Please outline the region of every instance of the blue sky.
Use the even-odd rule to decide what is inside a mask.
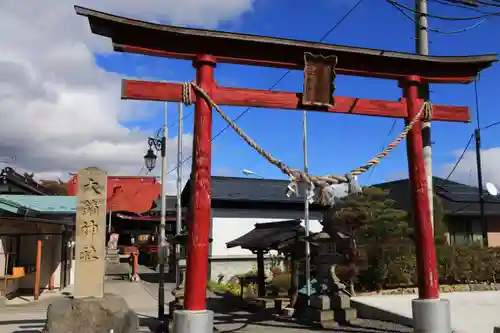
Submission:
[[[403,120],[398,120],[395,129],[389,134],[393,119],[383,118],[339,115],[310,112],[308,116],[310,171],[315,174],[345,173],[370,159],[395,137],[403,127]],[[236,21],[227,22],[219,26],[218,30],[310,40],[317,40],[348,11],[356,1],[346,0],[316,0],[312,6],[295,0],[256,0],[253,11],[245,14]],[[409,52],[414,52],[414,24],[385,1],[365,0],[325,41],[330,43]],[[255,108],[244,115],[237,123],[264,148],[292,167],[302,167],[303,159],[302,153],[301,112]],[[106,70],[120,73],[124,75],[156,80],[189,81],[195,77],[191,62],[115,53],[111,55],[96,57],[97,64]],[[241,169],[249,169],[265,177],[283,178],[279,171],[247,146],[232,130],[228,130],[213,142],[212,174],[241,176]],[[430,33],[430,51],[432,55],[459,55],[499,53],[500,18],[491,18],[476,28],[454,35]],[[433,122],[433,151],[434,173],[442,176],[446,171],[446,165],[455,163],[457,151],[463,150],[475,126],[475,114],[473,124]],[[220,85],[267,89],[280,78],[285,70],[220,64],[215,71],[216,79]],[[395,100],[402,94],[395,81],[338,76],[335,95]],[[500,115],[495,98],[499,90],[496,79],[500,76],[500,68],[496,65],[482,73],[478,87],[482,127],[500,120]],[[406,148],[404,142],[370,174],[360,177],[363,184],[382,182],[403,175],[407,172]],[[466,105],[475,113],[474,85],[432,85],[431,101],[435,104]],[[162,122],[161,103],[147,103],[154,116],[125,123],[128,127],[154,133]],[[478,13],[430,2],[429,13],[444,16],[474,16]],[[302,91],[302,72],[297,71],[290,74],[276,90]],[[456,22],[430,19],[431,28],[452,31],[472,25],[477,21]],[[500,146],[499,126],[483,132],[483,150]],[[213,134],[225,127],[225,122],[214,111]],[[234,118],[245,108],[223,107],[230,116]],[[193,120],[192,115],[184,122],[185,130],[191,132]],[[176,106],[171,104],[168,118],[176,120]],[[177,134],[174,129],[170,134],[174,138]],[[412,1],[400,2],[411,6]],[[186,113],[192,112],[192,108],[185,108]]]

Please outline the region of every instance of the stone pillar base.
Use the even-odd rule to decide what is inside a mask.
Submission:
[[[194,311],[186,310],[176,310],[173,315],[173,333],[213,333],[213,312],[209,310]]]
[[[136,313],[129,309],[125,300],[118,295],[106,294],[102,299],[92,298],[84,298],[76,299],[66,298],[57,300],[48,306],[47,313],[47,318],[45,326],[42,332],[47,333],[96,333],[109,332],[112,330],[116,333],[137,333],[139,329],[139,321]]]
[[[445,299],[413,299],[412,303],[413,321],[414,333],[452,333],[449,301]]]

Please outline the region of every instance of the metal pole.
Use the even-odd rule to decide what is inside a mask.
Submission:
[[[182,225],[182,207],[181,203],[182,183],[182,152],[183,120],[183,107],[182,103],[179,103],[178,108],[178,127],[177,150],[177,205],[176,228],[176,235],[179,235],[181,233]],[[176,244],[175,248],[176,262],[176,286],[179,286],[181,283],[181,275],[179,262],[180,256],[180,244]]]
[[[167,161],[167,146],[168,130],[167,126],[168,110],[168,106],[165,102],[164,110],[163,135],[161,139],[161,157],[162,161],[161,170],[161,214],[158,243],[159,242],[158,254],[159,258],[159,285],[158,308],[158,319],[162,321],[165,315],[165,292],[164,287],[166,252],[166,241],[165,237],[166,217],[166,183]]]
[[[482,175],[481,154],[480,149],[481,151],[481,146],[480,129],[478,128],[475,129],[476,153],[477,173],[478,179],[478,189],[480,209],[480,219],[482,232],[483,242],[483,246],[488,246],[487,221],[485,216],[484,197],[483,180]]]
[[[478,176],[478,189],[480,209],[480,218],[482,233],[483,242],[483,246],[488,247],[488,234],[487,229],[488,231],[487,220],[485,214],[483,181],[482,174],[481,151],[481,141],[479,123],[479,116],[478,118],[478,128],[475,130],[476,150],[477,176]]]
[[[111,231],[112,215],[112,211],[110,208],[108,219],[108,232],[111,236]]]
[[[434,229],[433,189],[432,166],[432,158],[431,125],[431,121],[424,121],[422,124],[422,133],[423,155],[427,181],[427,187],[429,202],[429,206],[431,214],[430,217],[430,222],[433,229]],[[429,53],[428,29],[427,4],[427,0],[415,0],[416,22],[416,53],[423,55],[428,55]],[[425,99],[429,99],[429,85],[427,84],[421,86],[423,90],[422,92]]]
[[[305,241],[305,268],[306,290],[308,298],[308,305],[310,301],[311,291],[310,266],[310,245],[309,241]],[[303,110],[303,145],[304,167],[304,172],[308,173],[308,165],[307,142],[307,111]],[[307,188],[307,184],[305,184],[304,211],[305,233],[306,239],[309,235],[309,188]]]
[[[483,246],[488,247],[488,229],[487,220],[485,216],[484,198],[484,194],[482,174],[481,151],[480,123],[479,106],[479,102],[477,84],[477,79],[474,83],[474,87],[476,108],[476,113],[477,127],[474,133],[475,134],[476,148],[476,159],[478,182],[478,189],[480,209],[480,221],[481,225],[483,242]]]

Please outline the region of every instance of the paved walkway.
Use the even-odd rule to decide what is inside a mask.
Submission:
[[[500,291],[485,291],[483,292],[455,292],[442,294],[441,297],[450,300],[452,328],[458,333],[493,333],[493,328],[500,325]],[[364,296],[354,298],[358,301],[410,318],[412,318],[411,300],[415,298],[415,295],[384,295],[382,296]]]
[[[56,299],[56,296],[42,298],[41,296],[40,301],[8,306],[6,309],[0,309],[0,333],[14,333],[21,332],[32,333],[41,332],[46,318],[46,311],[49,304]],[[140,332],[151,332],[156,324],[157,308],[157,301],[151,294],[147,292],[143,283],[132,283],[128,281],[116,280],[108,280],[105,284],[105,293],[111,293],[118,294],[124,297],[129,306],[138,314],[140,321]],[[71,293],[71,287],[63,292]],[[60,295],[57,297],[64,297]]]
[[[243,311],[235,311],[227,306],[226,302],[215,295],[208,295],[210,307],[216,310],[214,321],[216,332],[264,333],[289,333],[322,332],[381,333],[402,333],[411,332],[410,328],[378,321],[366,320],[357,327],[348,327],[327,331],[320,330],[300,325],[291,319],[261,314],[254,314]],[[154,279],[143,279],[143,282],[137,283],[120,280],[107,280],[105,286],[105,292],[118,294],[124,297],[130,307],[138,313],[141,327],[139,332],[152,332],[156,326],[157,306],[157,284]],[[25,304],[10,306],[6,309],[0,309],[0,333],[38,333],[43,329],[47,307],[57,296],[41,298],[39,302],[30,302]],[[174,284],[166,284],[166,303],[171,300],[170,292]],[[71,287],[64,292],[71,293]]]

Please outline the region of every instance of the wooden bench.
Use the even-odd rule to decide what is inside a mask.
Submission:
[[[24,277],[25,275],[25,271],[24,267],[14,267],[13,270],[13,274],[11,275],[4,276],[0,276],[0,280],[4,281],[3,282],[2,287],[0,287],[0,296],[7,296],[7,290],[9,281],[14,281]]]

